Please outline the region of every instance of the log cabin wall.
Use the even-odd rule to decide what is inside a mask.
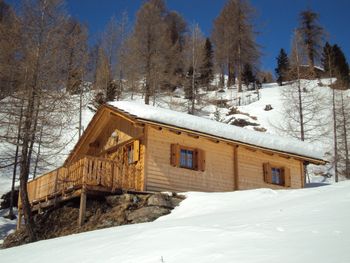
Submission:
[[[207,139],[190,136],[182,131],[181,135],[164,128],[160,130],[155,127],[147,126],[147,135],[146,166],[145,170],[146,178],[146,190],[151,191],[174,191],[178,192],[187,191],[232,191],[234,187],[233,147],[224,142],[215,142]],[[171,166],[171,144],[178,144],[186,147],[197,148],[204,151],[205,157],[205,167],[204,171],[197,171],[189,169]]]
[[[244,146],[240,146],[235,149],[235,145],[222,142],[218,143],[205,138],[190,136],[185,132],[179,133],[164,128],[160,129],[153,127],[147,126],[148,141],[146,154],[147,154],[145,167],[146,183],[146,190],[151,191],[225,191],[240,190],[261,188],[284,189],[286,187],[264,182],[264,163],[268,163],[277,167],[283,167],[290,172],[290,188],[303,188],[303,173],[304,169],[302,161],[291,158],[282,157],[278,155],[249,148]],[[199,148],[205,152],[205,171],[199,171],[171,166],[171,144],[178,144],[186,147]],[[236,160],[237,167],[233,166]]]
[[[280,156],[276,154],[272,155],[258,150],[252,150],[245,147],[240,146],[237,151],[238,173],[239,190],[249,189],[264,188],[281,189],[285,189],[285,187],[264,182],[264,172],[263,167],[264,163],[269,163],[273,166],[282,167],[289,169],[291,181],[291,188],[303,188],[303,163],[300,161],[293,158],[288,159]]]

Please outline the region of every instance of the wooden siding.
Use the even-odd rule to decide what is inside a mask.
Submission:
[[[264,183],[263,164],[268,162],[272,165],[284,167],[290,169],[291,183],[291,188],[302,188],[303,177],[301,171],[302,162],[298,160],[292,158],[286,159],[288,158],[281,157],[275,154],[268,154],[258,150],[251,150],[244,147],[238,147],[237,152],[238,166],[238,170],[239,178],[238,176],[239,188],[240,190],[245,189],[265,188],[280,189],[285,189],[285,187],[272,184]]]
[[[148,191],[214,191],[232,191],[234,187],[233,147],[223,142],[218,143],[202,138],[196,138],[185,133],[177,134],[166,129],[158,129],[147,125],[147,148],[146,152],[147,156],[147,163],[145,166],[147,170],[145,171],[147,184],[146,189]],[[204,172],[189,169],[174,167],[170,165],[171,146],[174,142],[184,146],[202,149],[205,153],[206,163]]]

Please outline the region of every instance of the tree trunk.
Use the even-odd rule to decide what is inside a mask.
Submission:
[[[40,156],[41,147],[42,139],[43,127],[41,127],[39,137],[38,145],[38,149],[36,159],[35,161],[33,175],[33,179],[37,178],[36,177],[37,170]]]
[[[333,87],[332,94],[332,103],[333,121],[333,130],[334,148],[334,166],[335,178],[335,182],[338,182],[338,158],[337,133],[336,113],[335,98],[335,90]]]
[[[343,91],[341,91],[341,106],[342,110],[343,124],[343,132],[344,140],[345,146],[344,144],[345,150],[345,156],[346,174],[345,172],[346,178],[349,178],[350,169],[349,164],[349,153],[348,149],[347,132],[346,118],[345,109],[343,95]]]
[[[35,241],[36,239],[35,226],[33,218],[31,213],[31,209],[28,197],[27,185],[29,174],[30,163],[29,162],[30,158],[29,153],[29,149],[31,134],[30,134],[32,123],[32,119],[34,116],[34,106],[35,94],[33,88],[31,88],[28,98],[28,103],[24,118],[23,137],[20,171],[20,193],[25,224],[28,236],[30,241]]]
[[[19,151],[19,147],[21,135],[22,122],[23,116],[23,99],[21,102],[22,107],[21,105],[20,116],[18,126],[16,143],[15,158],[14,164],[12,181],[11,188],[10,201],[9,214],[9,218],[14,218],[13,205],[14,207],[14,195],[16,178],[17,172],[17,168]]]
[[[235,84],[235,76],[234,67],[231,61],[229,61],[228,66],[228,82],[227,86],[229,87]]]

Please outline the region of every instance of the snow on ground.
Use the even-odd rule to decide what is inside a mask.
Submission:
[[[263,189],[222,193],[187,193],[188,197],[170,215],[159,218],[155,222],[117,227],[48,240],[0,251],[0,259],[5,262],[54,262],[141,262],[145,263],[150,262],[238,262],[242,263],[263,262],[290,262],[349,263],[350,259],[348,247],[350,240],[350,182],[344,182],[334,185],[296,190],[277,190]]]
[[[2,243],[4,238],[9,234],[13,232],[16,226],[17,220],[10,220],[6,218],[3,217],[8,214],[8,210],[6,209],[4,210],[0,210],[0,246]],[[5,176],[0,176],[0,197],[11,189],[11,180],[9,177]],[[0,201],[1,203],[1,198]]]

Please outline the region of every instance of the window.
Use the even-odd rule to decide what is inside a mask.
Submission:
[[[191,169],[199,171],[204,171],[205,169],[205,160],[204,151],[199,149],[183,146],[178,145],[180,144],[172,144],[171,147],[171,156],[170,161],[172,166],[182,168]]]
[[[283,184],[283,180],[282,175],[283,177],[282,169],[280,168],[276,168],[272,167],[271,169],[272,173],[272,182],[273,184],[277,184],[279,185]]]
[[[180,149],[180,167],[185,168],[193,169],[194,168],[194,164],[193,160],[194,152],[193,150],[184,149]]]
[[[134,161],[134,157],[133,159],[134,153],[134,148],[132,144],[130,145],[128,145],[127,148],[127,152],[128,164],[132,164]]]
[[[291,181],[290,172],[288,168],[275,165],[271,165],[270,163],[264,163],[263,167],[264,173],[264,180],[266,183],[283,186],[288,187],[292,186],[291,185]]]
[[[139,161],[140,157],[140,141],[138,140],[136,140],[126,146],[127,154],[128,164],[132,164],[138,161]]]

